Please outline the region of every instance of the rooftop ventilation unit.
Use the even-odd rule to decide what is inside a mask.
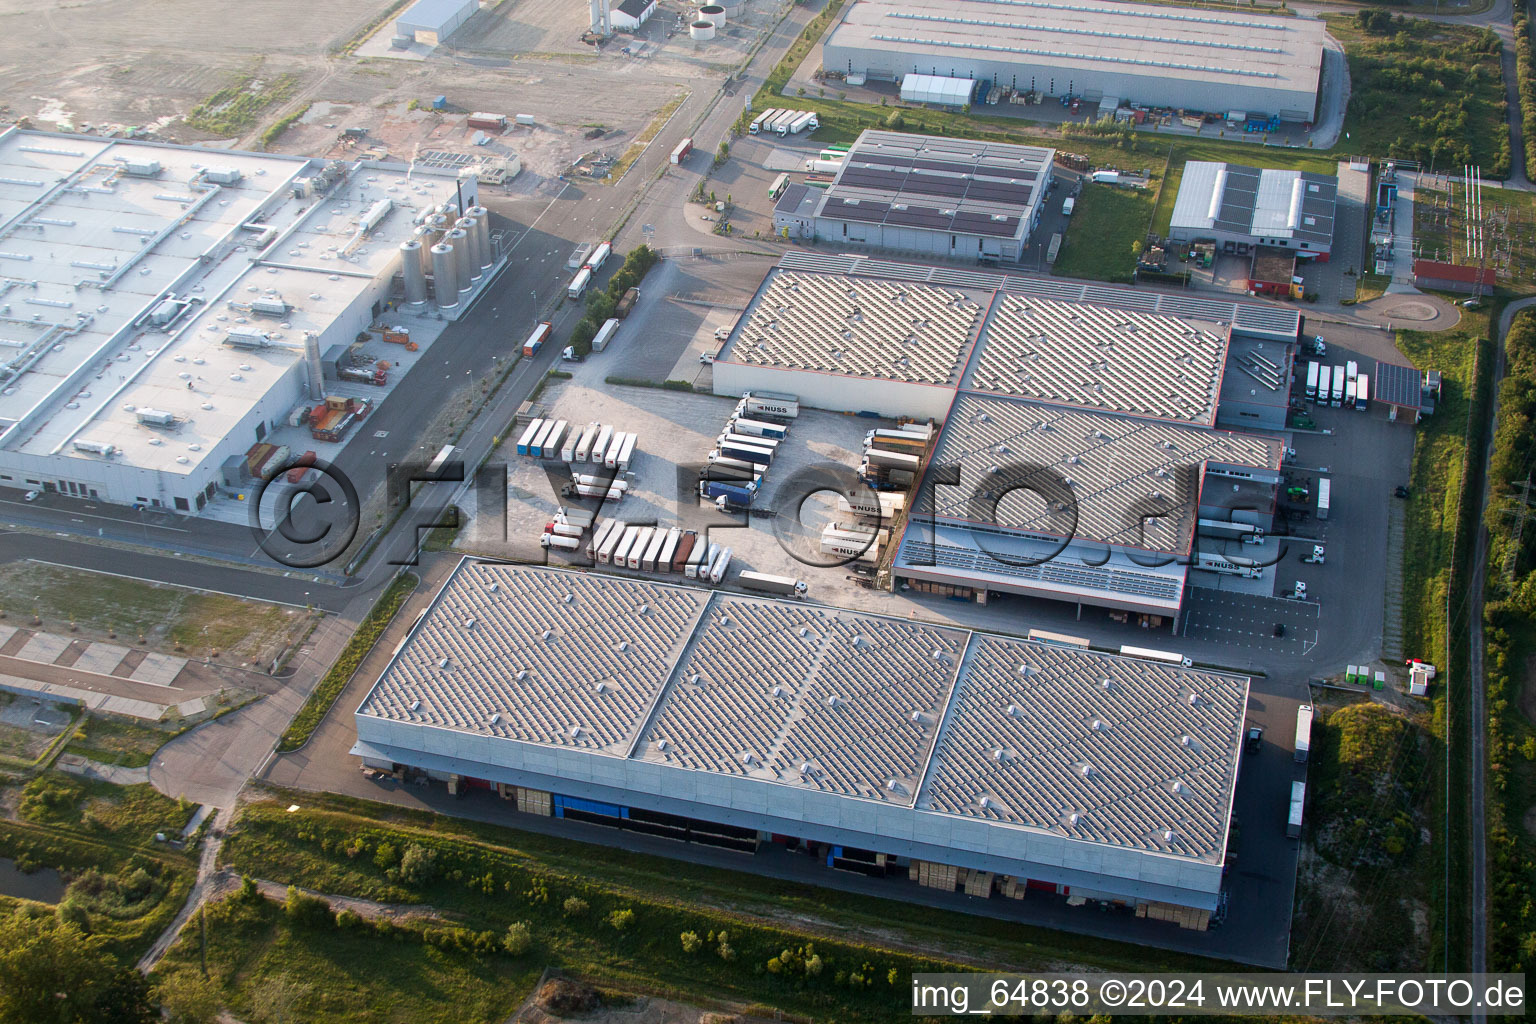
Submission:
[[[177,421],[177,417],[173,413],[148,407],[140,407],[135,410],[136,419],[140,424],[154,426],[173,426]]]
[[[110,458],[116,450],[114,445],[107,443],[81,439],[73,442],[73,447],[78,451],[99,455]]]
[[[243,173],[239,168],[221,167],[209,167],[204,169],[202,176],[205,180],[216,184],[227,185],[237,184],[243,177]]]
[[[413,699],[410,704],[408,710],[415,713],[420,707],[421,703],[419,699]]]
[[[162,171],[162,164],[157,160],[127,160],[122,165],[122,173],[130,176],[150,178],[159,176]]]
[[[227,332],[223,342],[228,347],[239,349],[257,349],[270,347],[272,343],[268,334],[264,331],[251,328],[236,327],[231,329]]]
[[[263,298],[252,300],[249,304],[251,312],[256,314],[275,317],[285,317],[293,307],[284,300],[278,299]]]

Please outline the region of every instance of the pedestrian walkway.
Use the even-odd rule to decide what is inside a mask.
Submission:
[[[1393,501],[1389,507],[1386,549],[1382,654],[1387,661],[1399,660],[1404,657],[1402,628],[1403,598],[1403,559],[1406,515],[1404,503]]]

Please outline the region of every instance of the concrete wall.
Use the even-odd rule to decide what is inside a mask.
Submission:
[[[975,819],[916,810],[887,803],[566,748],[556,748],[430,726],[384,720],[357,714],[358,740],[378,748],[399,763],[557,793],[884,852],[1113,893],[1126,900],[1154,900],[1213,910],[1221,884],[1221,866],[1112,846]]]
[[[747,391],[771,391],[797,395],[807,407],[839,412],[874,412],[889,418],[904,416],[941,421],[947,416],[956,394],[952,387],[853,377],[814,371],[762,366],[718,360],[713,367],[713,393],[734,398]]]
[[[835,245],[897,251],[946,259],[969,259],[988,258],[1016,262],[1021,258],[1024,242],[1020,240],[923,230],[909,227],[842,221],[822,217],[815,221],[816,236]],[[1026,230],[1024,240],[1029,237]]]

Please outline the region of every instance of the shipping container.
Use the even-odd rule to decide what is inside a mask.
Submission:
[[[1244,540],[1248,538],[1262,539],[1265,531],[1256,525],[1229,521],[1204,519],[1198,519],[1198,532],[1204,535],[1226,539]]]
[[[771,462],[774,454],[772,450],[764,447],[737,442],[722,444],[719,450],[726,457],[754,463],[766,466]]]
[[[516,455],[526,456],[531,454],[531,446],[538,434],[546,425],[546,421],[541,418],[535,418],[528,426],[518,440],[516,446]]]
[[[615,431],[611,425],[602,425],[600,429],[589,454],[589,462],[596,464],[604,464],[607,450],[611,445]]]
[[[691,152],[693,148],[693,138],[689,137],[682,140],[673,150],[670,155],[670,163],[676,165],[680,164]]]
[[[628,432],[622,446],[619,450],[615,466],[620,472],[627,472],[633,459],[637,438],[637,434],[633,432]]]
[[[1303,704],[1298,707],[1295,737],[1294,760],[1299,763],[1306,763],[1308,759],[1313,718],[1313,706],[1309,704]]]
[[[1350,378],[1346,380],[1343,407],[1353,409],[1356,401],[1356,392],[1357,378]]]
[[[540,429],[528,446],[528,454],[532,457],[539,458],[541,453],[543,444],[550,436],[555,426],[556,420],[543,420],[540,425]]]
[[[588,528],[592,526],[596,518],[595,513],[585,509],[561,506],[556,509],[556,521],[563,522]]]
[[[620,525],[620,521],[610,518],[602,521],[594,531],[587,547],[588,556],[596,560],[612,534]]]
[[[1074,212],[1075,206],[1075,197],[1068,197],[1064,202],[1062,208],[1062,213],[1063,217],[1070,218]]]
[[[577,444],[580,439],[580,432],[573,426],[568,431],[564,439],[560,453],[560,458],[567,463],[574,463]]]
[[[785,173],[781,173],[774,181],[771,186],[768,194],[770,199],[778,199],[783,193],[790,182],[789,174]]]
[[[614,338],[619,327],[621,321],[617,317],[606,320],[592,340],[592,351],[597,352],[602,352]]]
[[[684,574],[688,578],[698,578],[701,570],[706,570],[718,550],[718,545],[714,543],[706,543],[702,541],[697,541],[686,565]]]
[[[1119,653],[1123,656],[1155,661],[1187,667],[1192,666],[1192,659],[1177,653],[1133,646],[1124,645],[1119,648]]]
[[[591,281],[593,272],[588,268],[584,267],[575,274],[568,287],[568,298],[573,301],[581,298]]]
[[[1346,361],[1346,381],[1354,381],[1358,376],[1358,363],[1353,360]]]
[[[683,532],[679,528],[673,527],[667,532],[662,546],[655,561],[654,571],[664,573],[672,571],[676,550]]]
[[[705,480],[713,480],[731,482],[754,482],[762,477],[761,467],[754,464],[731,459],[721,459],[709,464],[701,478]]]
[[[683,572],[691,559],[697,540],[697,535],[695,531],[685,531],[679,539],[672,563],[672,571]]]
[[[1308,364],[1305,397],[1310,400],[1315,400],[1318,393],[1319,374],[1320,366],[1315,360]]]
[[[536,355],[540,350],[552,331],[552,323],[545,321],[538,324],[523,345],[522,353],[526,358]]]
[[[633,444],[632,439],[635,435],[629,432],[617,432],[614,437],[604,457],[604,467],[617,469],[619,460],[625,446]]]
[[[1326,520],[1329,514],[1331,499],[1331,482],[1328,477],[1319,478],[1318,485],[1317,506],[1316,515],[1319,520]]]
[[[781,440],[785,439],[787,435],[787,428],[782,425],[737,416],[733,416],[727,423],[727,431],[739,434]]]
[[[1297,838],[1302,834],[1305,794],[1305,783],[1300,781],[1292,781],[1286,832],[1288,837]]]
[[[738,574],[738,582],[746,589],[782,595],[806,596],[808,588],[806,583],[792,577],[771,575],[752,571],[743,571]]]
[[[594,420],[584,428],[576,446],[575,455],[575,461],[579,463],[587,463],[591,449],[596,439],[601,425]]]
[[[585,267],[595,274],[605,263],[612,252],[611,242],[605,241],[599,244],[589,257]]]
[[[585,531],[583,527],[559,522],[550,522],[545,525],[545,533],[570,537],[580,537]]]
[[[766,126],[778,135],[787,135],[788,126],[801,112],[786,109],[779,112]]]
[[[541,546],[548,548],[555,548],[574,551],[580,547],[580,541],[578,537],[565,536],[557,534],[546,533],[541,535]]]
[[[1369,400],[1369,377],[1365,374],[1360,374],[1356,379],[1355,410],[1360,411],[1367,411]]]
[[[1316,400],[1318,404],[1325,406],[1329,404],[1331,392],[1332,370],[1331,365],[1320,365],[1317,395]]]
[[[728,444],[744,444],[766,449],[772,452],[776,452],[780,443],[778,439],[773,438],[739,433],[732,431],[728,431],[718,436],[716,440],[717,446]]]
[[[1338,365],[1334,365],[1332,373],[1332,381],[1330,395],[1330,406],[1335,407],[1341,407],[1343,403],[1345,376],[1345,367]]]
[[[609,502],[617,502],[622,500],[625,495],[625,491],[621,483],[606,488],[600,485],[572,484],[572,490],[576,496],[586,499],[593,498]]]
[[[1262,569],[1251,560],[1234,556],[1229,557],[1214,553],[1198,552],[1193,564],[1194,568],[1223,574],[1255,579],[1262,578]]]
[[[666,543],[668,532],[658,527],[653,533],[642,555],[640,566],[642,571],[653,573],[657,571],[657,565],[660,554]]]
[[[709,578],[711,583],[718,584],[723,580],[727,572],[732,556],[732,548],[723,548],[710,567]]]
[[[833,161],[818,159],[807,159],[804,164],[805,172],[813,174],[836,174],[843,165],[841,161]]]
[[[915,474],[920,469],[922,460],[919,456],[902,452],[887,451],[876,448],[868,449],[865,461],[871,466],[891,470],[904,470]]]
[[[815,131],[819,126],[819,121],[815,112],[803,112],[788,124],[788,133],[793,134],[798,134],[803,131]]]
[[[725,481],[705,481],[700,483],[700,496],[718,502],[723,498],[728,507],[747,508],[751,506],[756,489],[756,484],[748,482],[737,483]]]
[[[560,455],[565,434],[569,425],[567,420],[558,420],[549,434],[544,440],[540,446],[538,457],[545,459],[555,459]]]
[[[875,492],[871,494],[860,493],[851,498],[840,496],[836,502],[836,509],[839,514],[845,516],[859,516],[887,520],[905,509],[905,495],[893,493]]]
[[[647,549],[656,533],[656,527],[642,526],[639,531],[635,541],[629,550],[626,565],[630,569],[640,570]]]
[[[573,271],[580,270],[586,263],[587,258],[595,246],[591,243],[582,243],[575,248],[568,259],[567,268]]]
[[[755,117],[750,124],[748,130],[750,134],[758,134],[762,129],[763,125],[769,122],[782,113],[782,108],[770,108]]]
[[[618,566],[624,566],[627,562],[628,555],[640,536],[643,528],[639,526],[627,526],[611,553],[611,564]]]

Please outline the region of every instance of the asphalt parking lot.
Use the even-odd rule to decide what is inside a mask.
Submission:
[[[1242,646],[1265,655],[1304,658],[1318,643],[1320,607],[1314,602],[1227,592],[1198,585],[1186,591],[1182,636]],[[1277,626],[1284,626],[1284,636],[1275,636]]]

